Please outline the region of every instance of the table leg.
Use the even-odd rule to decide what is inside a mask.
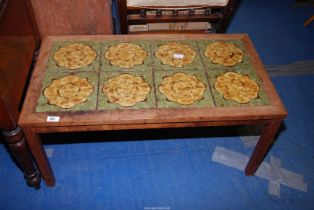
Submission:
[[[36,133],[30,128],[23,128],[30,149],[36,162],[41,174],[41,175],[47,186],[54,186],[55,184],[55,178],[48,159],[41,142],[40,136]]]
[[[17,163],[22,169],[24,173],[24,176],[27,182],[27,184],[36,188],[39,188],[41,179],[40,175],[37,169],[34,167],[32,158],[27,145],[25,139],[24,135],[20,127],[18,127],[11,131],[4,131],[2,132],[4,136],[10,150]]]
[[[247,165],[245,170],[245,174],[249,176],[250,176],[254,175],[260,165],[266,154],[274,139],[276,133],[282,121],[282,119],[275,119],[270,122],[270,123],[266,125],[260,137]]]

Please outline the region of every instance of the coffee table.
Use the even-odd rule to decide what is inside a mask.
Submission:
[[[19,122],[25,133],[29,146],[43,178],[47,186],[55,185],[55,179],[46,154],[43,148],[41,139],[39,134],[57,132],[77,132],[136,129],[154,129],[211,126],[250,125],[263,127],[261,135],[246,167],[245,175],[254,175],[267,152],[282,121],[287,115],[286,111],[260,59],[248,35],[244,34],[182,35],[136,35],[72,36],[54,36],[46,37],[42,44],[39,57],[33,74],[23,107]],[[109,77],[117,74],[120,70],[110,65],[103,55],[108,47],[121,42],[128,42],[140,44],[149,52],[149,60],[144,62],[145,68],[136,67],[128,72],[141,75],[148,80],[152,88],[149,105],[145,105],[130,107],[115,106],[102,98],[102,86],[105,80]],[[88,106],[84,106],[80,109],[65,109],[59,108],[54,105],[47,105],[43,96],[43,88],[48,84],[44,82],[54,74],[58,75],[75,74],[77,73],[81,75],[94,74],[87,78],[93,81],[95,93]],[[180,105],[167,101],[159,91],[158,86],[161,79],[166,75],[170,75],[181,70],[198,76],[206,84],[205,103],[195,103],[191,105]],[[257,81],[261,88],[260,97],[247,104],[239,104],[225,100],[213,89],[213,81],[220,72],[234,71],[250,75]],[[97,59],[87,68],[80,70],[69,70],[61,68],[53,64],[52,54],[63,45],[76,42],[85,42],[97,50]],[[194,63],[181,69],[160,64],[154,55],[157,46],[171,41],[181,42],[189,44],[197,53]],[[213,64],[204,56],[203,51],[207,44],[216,41],[232,42],[239,46],[245,53],[244,61],[237,66],[231,67],[225,67],[217,64]]]

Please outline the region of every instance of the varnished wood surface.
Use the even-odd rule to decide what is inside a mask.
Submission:
[[[197,127],[220,126],[224,126],[247,125],[262,125],[269,124],[271,120],[240,120],[242,121],[234,120],[228,121],[215,121],[207,122],[209,121],[204,122],[200,121],[201,122],[191,122],[157,123],[147,123],[141,124],[141,129],[149,129],[170,128],[174,128]],[[36,127],[32,128],[33,132],[38,133],[44,133],[61,132],[59,131],[66,132],[83,131],[94,131],[117,130],[124,130],[139,129],[139,124],[113,124],[109,125],[107,124],[105,125],[96,125],[74,126],[69,126],[47,127]]]
[[[36,18],[40,33],[42,38],[46,36],[53,35],[84,35],[107,34],[112,34],[113,32],[111,8],[110,0],[66,0],[62,1],[50,0],[31,0],[34,10]]]
[[[32,79],[19,123],[25,127],[58,127],[71,126],[101,125],[103,130],[108,125],[124,125],[133,124],[139,128],[147,124],[161,125],[167,123],[174,126],[173,123],[194,122],[213,122],[217,121],[221,122],[234,121],[241,121],[271,119],[283,119],[287,114],[284,107],[271,82],[250,40],[247,35],[219,35],[215,34],[205,35],[178,34],[176,35],[149,35],[93,36],[56,36],[48,37],[44,40],[39,58]],[[242,40],[246,48],[246,52],[252,61],[258,75],[262,80],[263,89],[270,100],[271,105],[244,107],[215,107],[209,108],[149,109],[131,109],[104,111],[82,112],[35,113],[36,104],[40,93],[42,81],[44,77],[45,67],[51,47],[52,41],[63,40],[136,40],[139,39],[145,40],[156,39],[183,40],[188,39],[194,39],[198,40],[203,39],[238,40]],[[56,123],[46,122],[47,115],[55,115],[60,116],[60,122]],[[81,130],[78,126],[77,130]],[[220,123],[222,126],[224,123]]]
[[[282,120],[280,119],[275,119],[277,120],[272,120],[264,129],[258,141],[254,151],[250,158],[245,170],[245,174],[249,176],[254,175],[265,156],[268,150],[273,142],[278,129],[281,124]]]
[[[17,125],[19,114],[19,106],[21,102],[28,76],[30,72],[32,61],[36,47],[39,43],[35,29],[36,25],[32,22],[31,17],[32,12],[30,8],[27,7],[28,0],[12,0],[3,2],[8,2],[1,9],[0,34],[0,94],[2,103],[1,108],[2,115],[8,114],[10,119],[0,118],[2,122],[1,124],[5,122],[9,124],[10,129],[4,129],[2,126],[1,129],[6,130],[14,129]]]
[[[3,56],[0,60],[0,89],[1,99],[6,106],[6,110],[11,116],[11,121],[17,123],[19,115],[19,106],[21,102],[23,94],[32,63],[32,59],[36,48],[36,44],[34,38],[31,36],[24,37],[22,36],[5,37],[1,36],[0,39],[0,54]]]
[[[48,186],[52,186],[55,184],[55,180],[54,175],[49,163],[48,158],[43,147],[41,143],[41,140],[38,134],[34,132],[31,128],[26,128],[24,129],[25,137],[26,135],[28,141],[29,147],[33,155],[39,169],[42,177],[45,181],[45,182]]]
[[[36,168],[34,167],[32,157],[29,151],[24,135],[17,122],[19,117],[20,106],[23,100],[23,95],[27,82],[28,78],[31,74],[31,70],[32,60],[36,49],[40,43],[39,35],[34,20],[33,12],[29,0],[5,0],[0,3],[0,62],[0,130],[3,135],[7,145],[12,154],[15,159],[15,161],[20,167],[24,173],[24,177],[30,186],[39,187],[40,181],[40,176]]]

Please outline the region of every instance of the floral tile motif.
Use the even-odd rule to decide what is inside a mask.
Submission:
[[[197,42],[193,40],[180,41],[176,41],[178,43],[189,45],[190,48],[196,52],[196,55],[192,63],[190,63],[182,67],[174,67],[167,64],[162,64],[160,60],[155,56],[155,52],[158,50],[159,46],[167,44],[175,41],[164,40],[159,40],[155,41],[152,41],[151,44],[151,49],[153,61],[153,66],[156,71],[163,70],[175,72],[175,71],[186,70],[199,70],[204,69],[204,68],[199,55]]]
[[[259,96],[255,99],[252,99],[249,103],[243,104],[238,103],[234,101],[224,99],[223,95],[217,91],[215,90],[214,85],[215,82],[217,77],[229,71],[229,69],[225,69],[227,70],[208,70],[207,72],[209,80],[211,91],[213,95],[215,106],[219,107],[242,106],[258,106],[265,105],[269,104],[269,101],[263,89],[262,88],[262,82],[254,72],[250,72],[246,74],[253,80],[257,82],[260,88],[259,93],[258,92]],[[238,73],[243,74],[242,72],[236,71],[232,71]]]
[[[243,61],[234,65],[234,66],[227,67],[223,65],[219,64],[214,64],[209,58],[204,55],[204,52],[207,46],[208,45],[221,40],[200,40],[202,41],[198,41],[198,45],[199,53],[206,68],[210,70],[224,70],[226,69],[231,70],[235,70],[239,72],[246,73],[250,73],[248,72],[254,71],[249,55],[246,53],[244,43],[238,40],[227,41],[223,41],[221,42],[231,43],[235,45],[244,52],[244,54]]]
[[[108,110],[127,109],[143,109],[166,108],[194,108],[242,106],[260,106],[269,104],[269,101],[262,87],[262,82],[256,74],[249,54],[246,53],[245,47],[243,42],[239,40],[228,40],[223,42],[233,43],[244,52],[243,61],[230,67],[212,63],[211,60],[204,55],[204,51],[207,45],[221,40],[180,40],[175,42],[189,45],[189,47],[197,53],[192,63],[187,64],[182,67],[174,67],[167,64],[162,64],[160,60],[154,55],[159,46],[175,41],[169,40],[134,40],[126,42],[118,40],[116,41],[58,41],[53,43],[49,57],[46,70],[45,77],[42,83],[42,88],[35,112],[82,111]],[[71,74],[87,78],[94,88],[94,90],[88,97],[88,101],[67,109],[49,104],[47,99],[43,94],[44,89],[49,86],[54,79],[59,79]],[[124,106],[110,102],[107,95],[103,93],[103,86],[112,78],[123,74],[129,74],[141,77],[151,87],[148,97],[143,101],[138,102],[132,106]],[[242,104],[229,100],[224,99],[222,95],[217,91],[213,87],[216,77],[228,71],[231,71],[248,75],[260,85],[259,97],[246,104]],[[194,102],[188,105],[184,105],[168,100],[164,94],[159,90],[159,86],[162,82],[164,77],[168,77],[179,72],[196,76],[205,86],[205,91],[202,99]],[[58,66],[53,56],[60,48],[75,43],[80,43],[89,46],[96,51],[97,55],[90,65],[73,70]],[[112,64],[104,55],[110,47],[122,43],[129,43],[139,45],[147,52],[147,56],[140,65],[136,65],[131,68],[123,68]]]
[[[92,41],[64,41],[60,42],[54,42],[51,49],[48,62],[47,65],[47,72],[52,72],[50,73],[56,72],[56,73],[60,72],[64,72],[73,73],[85,71],[99,71],[100,65],[99,67],[100,60],[101,48],[101,44],[100,42]],[[83,44],[89,46],[94,50],[95,50],[97,55],[90,65],[79,67],[81,68],[74,69],[70,69],[60,66],[57,65],[57,63],[53,57],[53,56],[61,47],[65,47],[71,44]]]
[[[101,64],[101,70],[104,71],[119,71],[124,70],[132,72],[143,71],[151,71],[152,69],[152,64],[151,66],[152,61],[151,56],[150,45],[148,41],[134,41],[130,42],[116,41],[110,41],[108,42],[102,42],[102,46],[101,59],[100,58]],[[133,66],[132,68],[126,68],[120,67],[116,65],[112,65],[109,60],[105,57],[105,53],[109,50],[109,48],[117,45],[123,43],[127,43],[139,45],[143,50],[147,51],[148,55],[145,59],[144,58],[143,64]]]
[[[186,107],[184,108],[199,107],[213,107],[214,103],[211,94],[205,73],[205,72],[201,71],[185,70],[186,71],[181,71],[179,72],[185,73],[189,75],[193,75],[197,77],[205,86],[205,91],[202,99],[193,103],[189,105],[184,105],[171,101],[168,100],[165,95],[160,92],[159,87],[159,86],[162,82],[164,77],[169,76],[170,76],[176,73],[177,72],[165,71],[155,71],[154,73],[155,85],[157,100],[157,107],[160,108],[179,108]]]
[[[152,108],[156,108],[155,93],[153,82],[152,72],[150,71],[145,72],[141,71],[139,71],[135,73],[128,71],[117,71],[111,72],[102,72],[100,78],[99,86],[98,103],[98,110],[104,110],[125,109],[137,109]],[[103,88],[106,83],[108,83],[108,80],[122,74],[130,74],[134,76],[141,77],[142,77],[145,82],[150,86],[150,91],[146,100],[139,102],[132,106],[123,106],[119,104],[110,102],[107,95],[103,93]]]
[[[87,97],[87,101],[80,104],[75,105],[74,107],[65,109],[60,107],[56,105],[53,105],[48,103],[48,99],[44,96],[44,90],[51,84],[53,80],[62,78],[71,74],[63,72],[64,73],[58,73],[54,72],[53,74],[46,73],[45,78],[42,84],[42,87],[40,96],[37,104],[36,111],[37,112],[49,112],[70,111],[92,111],[96,110],[97,95],[98,89],[98,74],[91,72],[80,72],[72,74],[74,75],[75,75],[82,78],[87,78],[88,82],[93,86],[93,92]]]

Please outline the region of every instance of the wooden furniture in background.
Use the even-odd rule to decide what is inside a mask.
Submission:
[[[30,84],[19,122],[23,129],[27,138],[29,145],[40,170],[42,177],[48,186],[53,186],[56,182],[46,154],[43,148],[41,139],[39,134],[43,133],[62,132],[73,132],[134,129],[195,127],[204,126],[257,125],[263,125],[264,129],[247,166],[245,171],[246,175],[253,175],[256,171],[273,141],[274,136],[283,119],[287,114],[281,101],[250,40],[247,35],[226,35],[210,34],[206,35],[202,34],[184,35],[177,34],[175,35],[135,35],[121,36],[117,35],[113,36],[56,36],[48,37],[43,41],[41,51]],[[269,101],[268,105],[246,106],[210,106],[207,108],[194,108],[190,107],[172,108],[121,109],[109,110],[44,112],[36,112],[37,101],[42,93],[42,83],[45,76],[46,67],[49,57],[52,45],[54,41],[70,41],[121,41],[129,42],[141,40],[166,40],[173,41],[196,40],[239,40],[245,45],[245,53],[250,60],[257,74],[261,81],[261,85]],[[55,122],[47,122],[47,116],[60,116],[59,120]],[[101,91],[102,87],[96,87],[96,91]]]
[[[21,128],[17,124],[20,112],[20,108],[23,98],[23,92],[26,87],[28,78],[31,73],[32,60],[36,49],[39,46],[40,42],[39,36],[32,11],[30,2],[27,0],[1,0],[0,3],[0,64],[0,129],[12,154],[16,161],[23,171],[28,184],[32,186],[38,187],[41,179],[39,173],[33,164],[32,158],[28,148],[28,146]]]
[[[51,0],[31,0],[39,29],[41,37],[49,35],[79,35],[112,34],[113,30],[112,25],[111,2],[110,0],[92,0],[94,1],[86,0],[67,0],[63,1]]]
[[[163,1],[157,0],[146,3],[142,0],[138,4],[136,0],[117,0],[118,4],[121,29],[121,34],[136,33],[215,33],[225,33],[226,30],[236,7],[236,0],[214,0],[184,1],[190,5],[181,5],[180,1],[176,1],[175,5],[171,5],[172,1]]]

